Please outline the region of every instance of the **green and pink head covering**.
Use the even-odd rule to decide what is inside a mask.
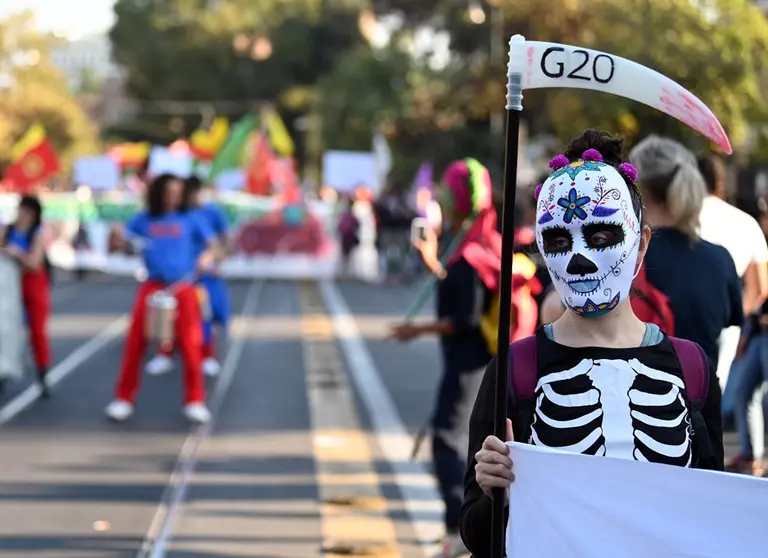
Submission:
[[[464,236],[458,247],[447,262],[449,266],[463,257],[475,269],[486,286],[493,291],[498,290],[499,273],[501,266],[501,236],[496,229],[497,217],[492,201],[492,188],[490,175],[487,169],[475,159],[468,158],[451,163],[443,173],[440,191],[440,200],[444,210],[465,219],[463,229],[459,234]]]
[[[464,236],[457,250],[449,259],[449,266],[462,257],[475,269],[479,277],[491,292],[498,293],[501,267],[501,254],[502,238],[496,227],[497,223],[497,215],[493,204],[490,174],[486,168],[474,159],[466,159],[449,164],[442,177],[441,199],[445,209],[465,219],[462,232]],[[538,313],[531,295],[540,292],[541,287],[534,275],[535,267],[528,259],[528,266],[523,266],[519,261],[513,268],[513,300],[516,310],[515,326],[511,334],[512,340],[533,334],[538,320]]]
[[[445,170],[442,178],[441,201],[445,209],[463,217],[470,217],[478,215],[483,211],[493,207],[492,202],[492,188],[490,175],[487,169],[475,159],[469,158],[451,163]]]

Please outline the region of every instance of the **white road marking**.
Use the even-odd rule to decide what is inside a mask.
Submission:
[[[408,434],[389,392],[384,384],[346,303],[335,284],[329,281],[321,281],[320,290],[327,309],[331,315],[335,332],[347,362],[349,372],[367,410],[379,444],[394,473],[396,483],[403,497],[404,503],[424,554],[428,556],[434,555],[437,548],[434,542],[444,535],[443,521],[430,521],[422,518],[424,501],[442,501],[433,477],[422,462],[410,460],[413,438]],[[423,482],[413,483],[415,474]]]
[[[84,363],[117,339],[126,330],[129,318],[125,315],[118,319],[97,335],[77,348],[59,363],[49,370],[47,380],[49,386],[54,387]],[[35,402],[41,394],[41,387],[35,382],[0,408],[0,426],[8,422]]]
[[[197,464],[199,448],[212,431],[221,406],[234,378],[244,349],[249,337],[241,331],[235,332],[235,339],[229,349],[213,392],[208,402],[211,413],[211,419],[207,424],[199,426],[190,431],[183,445],[174,469],[170,477],[148,531],[136,558],[164,558],[186,495],[188,484]],[[248,318],[254,314],[264,286],[264,282],[254,282],[248,292],[240,317]]]

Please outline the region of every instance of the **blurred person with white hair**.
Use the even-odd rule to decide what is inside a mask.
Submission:
[[[698,159],[699,169],[704,179],[708,194],[705,198],[700,216],[700,234],[703,239],[726,248],[733,259],[737,273],[743,282],[743,309],[745,315],[750,315],[758,311],[768,297],[768,244],[757,220],[750,215],[727,202],[726,170],[722,158],[713,154]],[[723,391],[723,416],[728,417],[733,415],[736,378],[729,377],[729,371],[738,351],[741,328],[733,326],[723,331],[720,341],[720,359],[718,367],[718,375]],[[738,372],[741,368],[737,367],[734,371]]]
[[[644,260],[648,282],[668,297],[674,318],[675,336],[699,343],[716,367],[719,359],[719,341],[722,331],[731,326],[741,326],[744,320],[741,284],[733,259],[725,248],[701,239],[699,234],[701,210],[708,192],[693,153],[676,141],[651,134],[630,151],[630,160],[638,169],[645,202],[644,217],[653,228],[654,236]]]

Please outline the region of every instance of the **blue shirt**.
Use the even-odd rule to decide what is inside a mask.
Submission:
[[[152,218],[147,212],[139,212],[127,223],[126,229],[130,235],[138,236],[145,242],[142,253],[149,279],[169,284],[191,275],[195,271],[197,255],[194,250],[196,246],[204,245],[214,237],[213,232],[204,220],[196,212],[184,213],[175,212]]]
[[[741,286],[732,258],[725,248],[702,240],[694,243],[684,234],[674,229],[662,228],[654,230],[645,259],[648,282],[669,297],[674,319],[675,336],[699,343],[716,368],[719,354],[718,342],[723,329],[732,325],[739,326],[744,322]]]
[[[208,204],[197,209],[193,212],[198,218],[204,221],[207,226],[215,236],[219,237],[227,233],[228,227],[225,215],[218,206]],[[193,249],[196,258],[205,248],[206,246],[206,242],[196,242]]]
[[[23,252],[28,254],[31,248],[30,238],[34,235],[27,231],[20,231],[14,227],[10,231],[8,237],[8,245],[12,245]]]
[[[216,237],[220,237],[227,233],[228,227],[226,217],[223,212],[218,206],[211,204],[207,204],[196,210],[195,213],[201,220],[203,220]],[[194,247],[194,252],[196,259],[205,248],[205,244],[197,243]],[[218,271],[203,273],[200,277],[209,277],[218,276]]]

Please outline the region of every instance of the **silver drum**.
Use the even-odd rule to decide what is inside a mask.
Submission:
[[[174,341],[175,324],[178,304],[174,295],[165,291],[158,291],[147,298],[146,319],[146,336],[149,341],[162,345],[166,345]]]

